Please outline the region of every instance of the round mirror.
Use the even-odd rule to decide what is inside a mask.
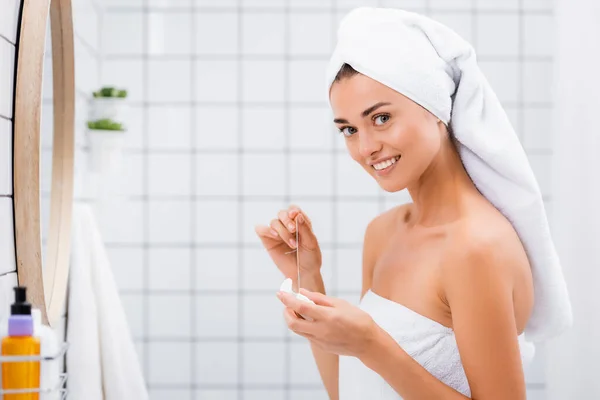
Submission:
[[[28,296],[32,304],[42,311],[43,321],[52,325],[59,321],[64,309],[67,290],[69,260],[73,190],[74,126],[74,57],[71,0],[39,0],[23,3],[18,49],[18,60],[16,69],[14,131],[14,201],[17,268],[19,284],[28,288]]]

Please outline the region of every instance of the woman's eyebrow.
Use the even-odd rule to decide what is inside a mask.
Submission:
[[[392,103],[386,102],[379,102],[368,108],[361,113],[361,115],[363,118],[367,116],[377,109],[383,106],[389,105]],[[347,119],[341,118],[334,118],[334,123],[340,124],[344,123],[348,123]]]

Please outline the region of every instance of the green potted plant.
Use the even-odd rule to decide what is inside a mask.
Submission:
[[[90,120],[95,121],[107,119],[111,119],[115,121],[122,121],[125,119],[126,107],[127,90],[116,88],[112,86],[106,86],[94,92],[90,104]]]
[[[121,163],[122,150],[124,138],[124,133],[126,129],[124,122],[125,118],[125,100],[127,96],[127,91],[108,86],[93,93],[93,97],[90,102],[89,117],[87,124],[90,149],[90,166],[93,172],[110,171],[116,171],[119,167]]]

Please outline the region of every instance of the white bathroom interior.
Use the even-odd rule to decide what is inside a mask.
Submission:
[[[348,10],[359,5],[387,6],[422,12],[448,25],[473,44],[482,69],[500,99],[528,155],[542,191],[573,302],[575,327],[555,342],[536,346],[535,360],[526,370],[528,400],[600,399],[600,378],[592,376],[600,347],[594,336],[600,333],[600,320],[593,294],[600,288],[600,256],[594,247],[600,237],[598,161],[600,142],[597,122],[600,57],[592,46],[600,35],[600,6],[588,0],[73,0],[76,88],[75,202],[93,206],[150,399],[251,400],[318,400],[327,398],[307,341],[289,332],[282,317],[282,305],[275,295],[282,278],[257,239],[253,226],[270,221],[277,211],[296,203],[310,215],[323,251],[323,273],[328,294],[358,303],[360,293],[362,240],[366,225],[376,215],[410,199],[407,193],[387,194],[347,155],[343,138],[335,130],[326,97],[324,70],[335,42],[336,24]],[[12,77],[16,44],[16,13],[4,13],[0,6],[0,251],[0,306],[10,305],[16,272],[12,219],[11,131],[12,117]],[[127,91],[121,122],[125,129],[113,135],[109,163],[98,161],[88,123],[93,93],[105,86]],[[43,78],[41,182],[50,182],[52,145],[52,74],[49,37]],[[50,187],[42,185],[42,226],[47,226]],[[2,0],[10,10],[18,10],[20,0]]]

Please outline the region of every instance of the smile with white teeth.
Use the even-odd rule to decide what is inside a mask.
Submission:
[[[382,170],[394,164],[400,157],[401,156],[396,156],[396,157],[389,159],[373,165],[373,168],[378,171]]]

